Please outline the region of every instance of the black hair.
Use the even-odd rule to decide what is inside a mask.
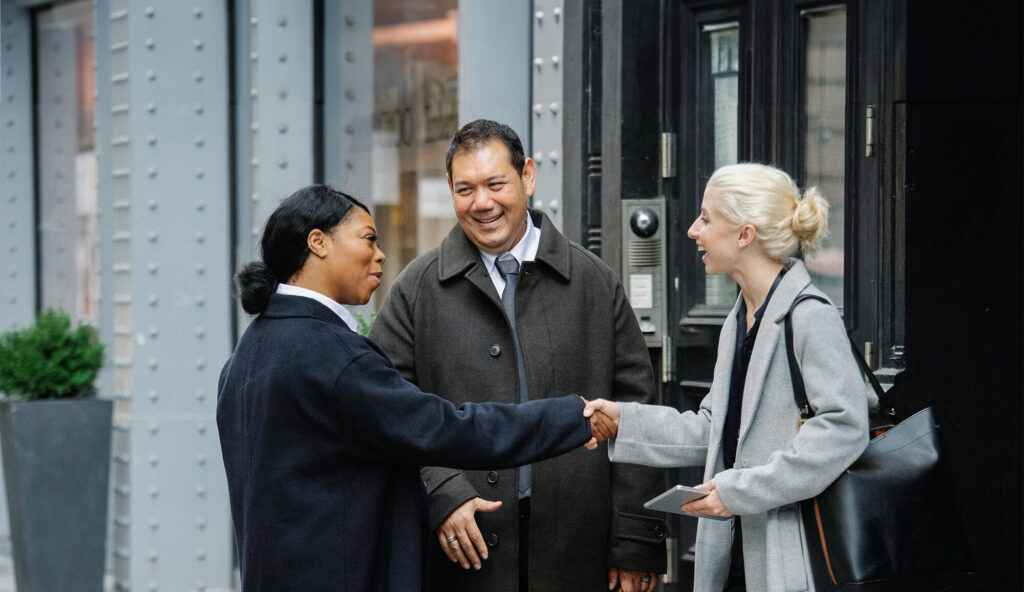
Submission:
[[[328,233],[350,216],[354,205],[369,213],[369,208],[351,196],[325,185],[311,185],[297,191],[280,203],[267,220],[261,240],[261,261],[251,262],[236,274],[236,281],[243,309],[250,314],[258,314],[264,311],[278,284],[286,282],[303,267],[309,254],[307,239],[310,232],[315,229]]]
[[[466,124],[453,135],[448,146],[445,159],[446,170],[450,180],[452,175],[452,161],[455,155],[463,151],[474,150],[492,140],[499,140],[507,149],[511,164],[521,178],[525,164],[525,154],[519,137],[513,129],[507,125],[492,120],[482,119],[477,119]]]

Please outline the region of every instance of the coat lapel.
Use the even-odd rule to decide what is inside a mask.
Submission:
[[[790,259],[787,263],[788,270],[777,287],[768,304],[762,317],[748,369],[745,382],[737,451],[741,448],[745,437],[762,395],[766,379],[776,348],[783,337],[783,328],[781,324],[793,301],[810,284],[810,279],[802,261]],[[734,323],[733,335],[736,329]]]
[[[500,298],[486,270],[478,249],[469,239],[457,223],[448,234],[439,247],[438,270],[440,283],[444,283],[463,274],[467,280],[498,306],[501,306]]]
[[[736,314],[741,301],[737,299],[736,303],[724,321],[720,337],[710,396],[712,420],[711,439],[709,443],[709,451],[715,451],[716,456],[720,451],[721,439],[728,407],[730,379],[735,350]],[[714,464],[714,459],[709,459],[709,464]]]

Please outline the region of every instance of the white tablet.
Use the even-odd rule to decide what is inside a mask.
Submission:
[[[709,494],[709,491],[681,485],[677,485],[648,501],[644,503],[644,507],[651,510],[660,511],[694,517],[718,520],[728,520],[729,517],[714,516],[708,515],[693,515],[682,511],[681,506],[692,501],[703,497]]]

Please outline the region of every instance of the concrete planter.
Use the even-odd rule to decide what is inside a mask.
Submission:
[[[11,531],[11,543],[17,590],[24,592],[66,590],[86,591],[103,589],[111,439],[112,401],[97,399],[60,399],[28,401],[7,400],[0,402],[0,434]]]

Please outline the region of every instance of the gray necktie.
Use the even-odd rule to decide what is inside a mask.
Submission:
[[[529,400],[528,386],[526,377],[524,357],[517,330],[515,304],[515,292],[519,278],[519,263],[511,254],[505,253],[496,260],[496,267],[506,283],[501,297],[503,308],[510,324],[515,350],[518,374],[519,392],[519,401],[524,402]],[[530,497],[532,480],[531,465],[524,465],[519,468],[519,499]]]

